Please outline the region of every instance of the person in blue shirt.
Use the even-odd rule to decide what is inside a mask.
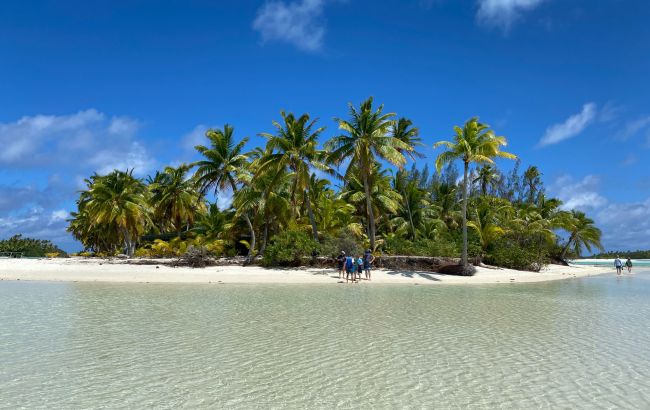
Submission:
[[[354,264],[355,266],[354,258],[350,256],[347,256],[345,261],[346,277],[346,284],[351,278],[353,282],[355,281]]]
[[[617,275],[621,275],[622,273],[622,267],[623,265],[621,260],[620,260],[618,255],[617,254],[615,261],[614,261],[617,273]]]
[[[364,262],[362,257],[358,257],[356,261],[356,270],[357,278],[360,282],[361,278],[361,275],[363,271],[363,264]]]

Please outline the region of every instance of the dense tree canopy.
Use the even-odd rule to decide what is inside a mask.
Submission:
[[[384,253],[460,257],[466,265],[470,257],[481,258],[491,263],[525,269],[556,259],[578,255],[584,250],[600,249],[600,232],[584,214],[563,209],[561,201],[546,197],[541,171],[532,166],[520,175],[518,159],[510,173],[502,174],[494,160],[498,158],[515,159],[515,155],[501,150],[507,141],[474,117],[460,127],[453,127],[452,141],[440,141],[433,146],[443,148],[431,164],[417,150],[422,145],[419,132],[410,120],[385,111],[370,98],[357,106],[350,104],[347,118],[335,119],[342,133],[325,139],[327,130],[308,114],[281,113],[281,121],[272,121],[272,131],[259,133],[268,140],[265,146],[246,151],[248,138],[236,139],[232,125],[206,131],[206,143],[195,148],[203,157],[196,163],[167,168],[144,180],[135,178],[130,171],[116,170],[106,175],[91,175],[79,198],[68,229],[89,252],[147,255],[164,246],[186,250],[189,243],[207,247],[220,254],[264,255],[271,244],[273,255],[296,254],[278,248],[294,241],[311,252],[334,253],[338,249],[360,249],[365,246]],[[213,195],[232,195],[232,205],[222,210],[207,200]],[[460,175],[455,165],[462,166]]]

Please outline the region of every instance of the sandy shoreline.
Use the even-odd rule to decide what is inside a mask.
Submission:
[[[0,280],[55,281],[78,282],[120,282],[143,283],[204,283],[295,284],[335,284],[339,282],[338,274],[334,269],[312,268],[288,269],[268,269],[256,266],[220,266],[195,269],[184,267],[170,267],[162,265],[136,265],[128,264],[121,260],[109,260],[74,258],[67,259],[0,259]],[[478,268],[477,274],[472,277],[462,277],[415,271],[374,270],[371,283],[362,279],[362,284],[378,283],[383,284],[485,284],[508,283],[526,283],[548,281],[597,275],[614,271],[610,268],[587,266],[569,266],[550,265],[538,273],[503,269]]]

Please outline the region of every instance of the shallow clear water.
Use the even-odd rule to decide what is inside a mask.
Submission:
[[[614,264],[613,260],[591,260],[587,261],[583,260],[575,260],[570,263],[577,265],[600,266],[610,266],[614,270]],[[650,266],[650,260],[646,259],[633,259],[633,268],[640,268],[645,269]],[[622,258],[622,262],[625,263],[625,258]]]
[[[613,275],[532,285],[460,286],[370,285],[182,285],[0,282],[0,408],[335,408],[454,408],[647,408],[650,396],[650,272],[617,278]]]

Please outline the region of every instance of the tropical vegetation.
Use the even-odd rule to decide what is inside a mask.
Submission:
[[[124,253],[130,256],[179,256],[191,248],[206,249],[215,256],[260,256],[266,265],[294,265],[313,255],[331,256],[342,250],[358,252],[367,247],[384,254],[460,257],[463,267],[478,261],[522,269],[536,269],[553,259],[559,260],[601,248],[600,232],[583,212],[566,210],[560,200],[547,197],[540,170],[533,165],[520,173],[520,159],[504,149],[508,142],[476,117],[452,129],[451,138],[434,144],[438,154],[430,164],[421,153],[423,145],[418,128],[408,119],[386,110],[369,98],[358,106],[350,104],[346,117],[334,119],[339,128],[326,137],[327,129],[309,114],[280,113],[280,119],[259,135],[267,141],[263,146],[249,147],[249,138],[238,138],[232,125],[207,130],[205,143],[195,146],[202,159],[192,163],[166,168],[145,179],[135,177],[132,170],[116,170],[108,174],[88,177],[67,228],[88,252],[100,254]],[[516,160],[510,172],[500,171],[497,159]],[[219,197],[230,206],[220,209],[216,204]]]
[[[55,244],[47,240],[42,240],[25,237],[19,234],[4,240],[0,240],[0,254],[4,253],[19,254],[25,257],[44,257],[67,256],[66,252],[57,247]]]

